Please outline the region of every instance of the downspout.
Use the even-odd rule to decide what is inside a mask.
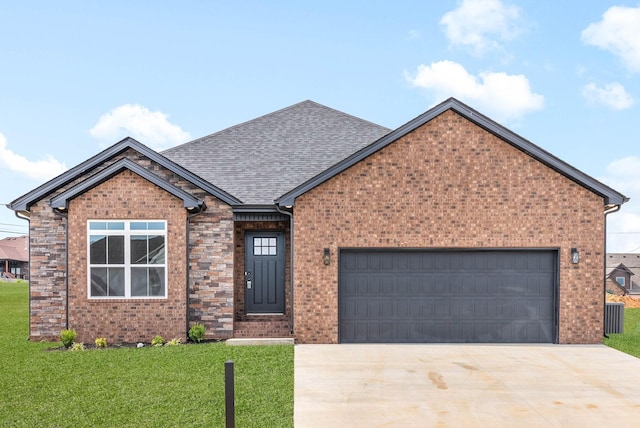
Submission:
[[[604,289],[603,298],[604,302],[603,309],[603,336],[608,339],[609,337],[606,333],[606,293],[607,295],[606,287],[606,283],[607,279],[606,275],[606,258],[607,250],[606,252],[607,234],[607,217],[609,214],[617,212],[621,209],[621,205],[616,205],[611,208],[605,209],[604,216],[604,252],[605,258],[604,256],[603,276],[603,291]]]
[[[202,213],[206,209],[206,205],[203,203],[201,207],[194,213],[187,213],[186,224],[186,261],[185,265],[186,287],[186,320],[185,341],[189,340],[189,335],[188,335],[190,327],[189,322],[190,280],[190,266],[189,262],[190,254],[190,219]]]
[[[28,333],[27,340],[30,340],[31,328],[31,237],[30,218],[27,211],[22,212],[18,211],[14,211],[14,214],[18,219],[25,220],[29,223],[28,231],[29,229],[28,240],[29,244],[28,259],[28,284],[29,289],[28,296],[29,316],[28,327]]]
[[[291,297],[290,306],[290,333],[293,337],[294,329],[294,263],[294,230],[292,208],[290,208],[291,211],[284,210],[280,208],[280,206],[276,205],[277,211],[289,217],[290,235],[290,293]]]

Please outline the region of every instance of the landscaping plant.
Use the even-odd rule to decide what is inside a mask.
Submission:
[[[60,334],[60,338],[62,343],[65,348],[70,348],[74,342],[75,339],[77,335],[76,331],[72,329],[63,329]]]
[[[195,342],[198,343],[202,342],[204,340],[206,328],[203,324],[195,324],[190,328],[189,333],[189,338]]]
[[[156,347],[163,346],[164,343],[164,339],[159,334],[152,339],[151,344],[152,347]]]
[[[84,351],[85,349],[85,347],[83,343],[80,343],[74,342],[69,349],[71,351]]]

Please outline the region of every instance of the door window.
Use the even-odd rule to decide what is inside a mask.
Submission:
[[[277,255],[277,239],[272,237],[254,237],[253,242],[253,254],[257,256],[263,255],[268,256],[273,256]]]

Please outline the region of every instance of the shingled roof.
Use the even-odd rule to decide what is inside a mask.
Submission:
[[[608,274],[617,267],[622,263],[632,274],[640,276],[640,253],[607,253],[606,258],[606,273]]]
[[[18,237],[10,237],[0,240],[0,260],[9,260],[25,262],[29,261],[28,236],[20,236]]]
[[[241,200],[245,204],[272,205],[276,198],[308,180],[357,151],[377,140],[392,130],[386,128],[308,100],[167,150],[161,153],[166,157]]]

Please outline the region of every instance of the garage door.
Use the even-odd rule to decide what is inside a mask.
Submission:
[[[555,341],[555,308],[557,251],[543,251],[378,251],[341,250],[339,258],[339,335],[341,343],[462,343],[549,343]]]

